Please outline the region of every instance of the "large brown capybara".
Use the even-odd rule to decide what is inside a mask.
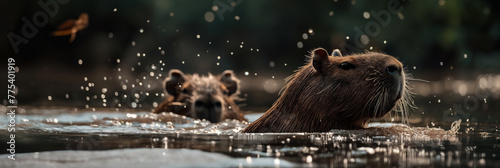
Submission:
[[[334,50],[331,57],[323,47],[311,51],[310,61],[287,79],[287,83],[283,89],[280,97],[266,113],[242,131],[246,133],[277,132],[325,132],[335,129],[356,129],[365,128],[371,118],[379,118],[393,110],[400,109],[403,113],[408,107],[411,96],[408,90],[407,78],[404,73],[402,63],[392,56],[376,52],[371,52],[342,56],[339,50]]]

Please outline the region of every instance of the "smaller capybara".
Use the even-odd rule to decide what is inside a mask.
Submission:
[[[405,75],[402,63],[393,57],[382,53],[372,52],[342,56],[339,50],[334,50],[331,57],[325,49],[319,48],[311,52],[310,61],[287,79],[287,82],[280,97],[266,113],[242,131],[246,133],[269,132],[325,132],[335,129],[356,129],[365,128],[371,118],[379,118],[396,108],[404,112],[411,98],[407,83],[408,79]]]
[[[165,101],[161,103],[158,107],[154,109],[154,113],[171,112],[197,119],[205,119],[213,123],[217,123],[226,119],[234,119],[242,121],[247,121],[237,105],[236,105],[235,101],[239,100],[238,96],[239,92],[239,79],[234,75],[233,71],[229,70],[224,71],[221,75],[217,76],[210,74],[207,76],[201,76],[197,74],[190,75],[186,75],[181,71],[173,68],[169,73],[169,77],[164,80],[164,89],[167,95],[168,95]]]

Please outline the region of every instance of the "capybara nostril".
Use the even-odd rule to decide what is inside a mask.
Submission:
[[[386,68],[386,72],[392,75],[394,75],[398,73],[400,71],[398,67],[394,65],[390,65]]]

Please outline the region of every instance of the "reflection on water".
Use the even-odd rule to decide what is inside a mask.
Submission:
[[[363,130],[334,130],[324,133],[263,133],[247,134],[239,133],[248,123],[234,120],[228,120],[215,124],[170,113],[154,114],[147,112],[131,112],[125,113],[104,111],[90,112],[74,112],[70,110],[59,110],[35,109],[27,110],[26,114],[17,116],[16,148],[17,154],[28,153],[19,157],[26,157],[36,155],[40,158],[62,154],[58,152],[40,152],[42,151],[69,150],[64,155],[72,156],[77,154],[79,150],[91,150],[96,152],[81,156],[88,159],[95,159],[104,154],[97,150],[110,150],[119,153],[116,149],[127,148],[160,148],[165,153],[175,153],[181,148],[193,149],[209,152],[215,155],[224,154],[232,157],[224,158],[232,161],[232,166],[281,166],[314,167],[328,166],[355,167],[371,166],[376,167],[455,166],[493,167],[500,164],[499,158],[500,136],[497,127],[492,125],[478,125],[472,126],[468,123],[454,122],[455,126],[446,131],[437,126],[450,127],[450,122],[443,126],[436,122],[436,127],[413,127],[401,124],[387,123],[371,123],[370,128]],[[187,152],[184,157],[195,158],[204,154],[194,154]],[[64,165],[65,161],[57,160],[53,158],[41,162],[56,162]],[[255,114],[247,116],[251,121],[256,119],[260,114]],[[0,138],[8,137],[8,132],[2,129]],[[1,123],[7,123],[7,116],[0,116]],[[140,152],[141,150],[124,149],[127,153]],[[146,156],[141,159],[155,159],[155,156]],[[109,161],[117,158],[100,158]],[[208,164],[214,162],[199,160]],[[151,160],[151,163],[159,163]]]

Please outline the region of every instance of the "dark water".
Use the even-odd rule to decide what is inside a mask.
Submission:
[[[84,158],[93,162],[76,162],[85,167],[93,167],[92,164],[105,165],[114,159],[108,155],[134,154],[150,148],[156,148],[166,155],[180,151],[182,157],[194,159],[189,162],[176,161],[176,166],[185,167],[196,167],[202,165],[220,167],[343,167],[430,167],[500,167],[500,135],[497,125],[456,121],[460,126],[451,127],[451,123],[436,123],[431,127],[419,127],[393,123],[371,123],[367,130],[335,130],[323,133],[282,133],[248,134],[238,133],[248,123],[230,120],[216,124],[167,113],[156,115],[145,112],[75,111],[64,109],[33,109],[22,115],[18,115],[15,136],[17,161],[3,160],[0,165],[25,167],[31,162],[49,167],[56,165],[64,167],[74,164],[76,160]],[[147,151],[139,161],[134,159],[134,163],[146,163],[150,167],[160,167],[164,164],[157,163],[155,151]],[[216,164],[210,161],[196,159],[206,154],[218,158],[229,156],[223,164]],[[0,136],[1,142],[7,142],[10,133],[2,129]],[[251,120],[255,120],[260,114],[253,114],[246,116]],[[195,153],[183,149],[194,149],[195,152],[204,151],[209,153]],[[7,151],[3,150],[1,157],[8,157]],[[2,123],[7,123],[7,117],[1,116]],[[77,155],[76,159],[70,159],[72,155]],[[30,160],[23,163],[22,158]],[[81,151],[90,151],[82,155]],[[62,158],[56,156],[67,156]]]

